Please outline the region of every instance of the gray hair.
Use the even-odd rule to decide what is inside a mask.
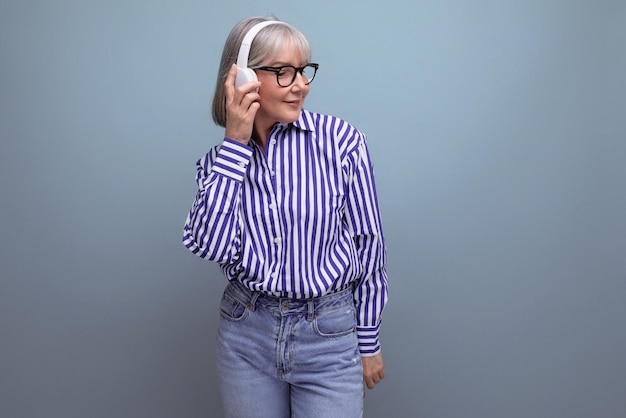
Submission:
[[[311,57],[311,50],[308,41],[303,34],[291,25],[276,24],[267,26],[260,31],[252,42],[248,59],[248,68],[254,68],[260,66],[265,62],[270,61],[278,54],[284,45],[292,45],[300,51],[302,57],[308,62]],[[279,20],[273,17],[252,17],[239,22],[231,31],[225,43],[219,68],[212,106],[212,114],[214,122],[219,126],[226,127],[226,96],[224,84],[228,73],[233,63],[236,63],[241,44],[246,33],[255,25],[261,22],[271,20]]]

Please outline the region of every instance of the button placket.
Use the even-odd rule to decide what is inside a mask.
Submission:
[[[276,134],[281,130],[281,125],[277,125],[270,134],[266,146],[266,153],[265,153],[267,168],[267,175],[268,185],[272,192],[268,202],[268,207],[270,211],[269,215],[272,220],[272,228],[270,232],[272,235],[271,242],[272,244],[269,250],[272,255],[273,261],[269,271],[271,280],[277,280],[280,276],[280,266],[282,263],[283,254],[281,233],[282,235],[282,230],[281,217],[278,208],[278,204],[280,192],[277,186],[276,172],[275,168],[277,165],[276,156],[278,155]]]

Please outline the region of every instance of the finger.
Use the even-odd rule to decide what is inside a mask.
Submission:
[[[364,380],[368,389],[372,389],[374,388],[376,384],[380,383],[381,381],[384,377],[384,373],[375,373],[371,375],[364,376]]]
[[[228,97],[229,95],[232,97],[235,87],[234,87],[236,75],[237,73],[237,68],[236,64],[232,64],[226,76],[224,83],[226,94]]]
[[[256,102],[252,102],[248,108],[246,113],[247,119],[250,123],[253,123],[256,115],[260,107],[260,103],[255,101]]]
[[[375,373],[366,373],[368,374],[364,375],[364,380],[368,388],[369,389],[373,389],[376,384],[380,381],[377,374]]]
[[[233,86],[234,88],[237,72],[237,68],[236,64],[232,64],[227,73],[225,81],[225,84],[229,86]]]
[[[258,93],[254,92],[250,92],[250,93],[245,94],[243,98],[242,97],[241,105],[244,109],[251,110],[253,104],[260,106],[260,96]],[[256,111],[258,108],[254,110],[256,114]]]
[[[261,86],[261,83],[257,81],[252,81],[243,84],[236,89],[238,93],[242,94],[243,98],[244,97],[248,95],[253,94],[258,96],[259,87]]]
[[[259,102],[260,96],[258,92],[258,88],[261,84],[257,82],[249,82],[233,90],[231,103],[238,108],[240,105],[243,109],[248,110],[251,104],[255,102]]]

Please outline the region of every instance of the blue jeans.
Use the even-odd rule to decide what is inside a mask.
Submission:
[[[356,333],[356,312],[351,289],[310,300],[300,300],[272,297],[248,290],[234,281],[227,286],[221,302],[221,311],[217,345],[217,368],[220,380],[220,388],[226,417],[254,418],[309,417],[340,418],[363,417],[363,383],[361,358],[358,349]]]

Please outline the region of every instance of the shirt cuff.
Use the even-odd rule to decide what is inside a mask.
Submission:
[[[381,350],[379,339],[379,331],[380,325],[367,327],[363,326],[357,326],[357,334],[359,350],[361,355],[365,357],[369,356],[373,356],[379,353]]]
[[[250,147],[228,138],[225,138],[221,146],[211,169],[212,172],[225,176],[237,181],[242,181],[248,167],[253,150]]]

